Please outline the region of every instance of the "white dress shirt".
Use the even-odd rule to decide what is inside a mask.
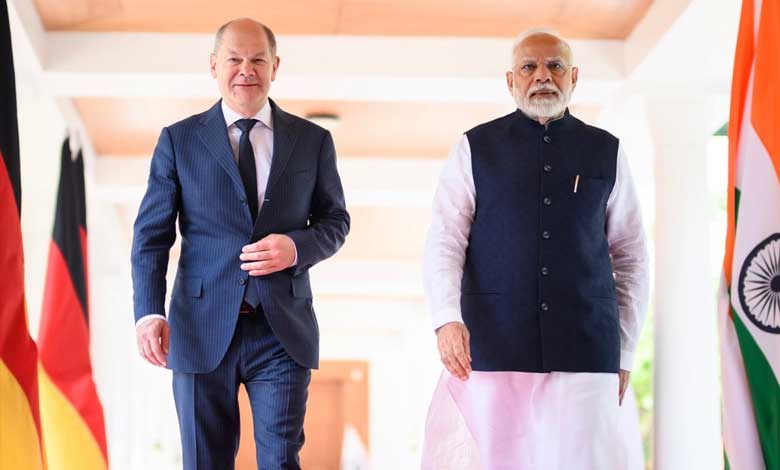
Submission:
[[[476,190],[472,172],[471,151],[467,136],[463,135],[451,151],[443,169],[433,201],[432,221],[427,238],[423,260],[425,289],[432,315],[434,330],[449,322],[463,322],[460,305],[462,276],[469,236],[475,212]],[[639,203],[624,150],[620,145],[618,151],[615,184],[608,200],[606,211],[606,233],[615,278],[620,327],[621,350],[620,369],[631,370],[642,324],[646,313],[649,282],[648,259]]]
[[[259,121],[250,131],[249,138],[254,152],[257,184],[258,206],[258,214],[263,205],[270,171],[274,145],[273,126],[273,118],[270,101],[266,100],[265,104],[256,115],[251,118]],[[235,123],[245,117],[231,109],[223,99],[221,105],[230,143],[237,163],[239,156],[239,143],[242,132]],[[136,327],[153,318],[166,319],[163,315],[152,314],[140,318],[136,323]],[[297,251],[292,265],[297,264]]]
[[[268,179],[270,173],[274,142],[273,133],[273,121],[270,103],[267,99],[265,104],[257,114],[251,118],[259,121],[250,131],[249,137],[254,154],[255,160],[258,201],[258,214],[262,207],[265,197]],[[236,162],[238,162],[239,143],[242,132],[235,123],[239,120],[244,119],[240,114],[234,111],[222,99],[222,109],[227,127],[230,142]]]

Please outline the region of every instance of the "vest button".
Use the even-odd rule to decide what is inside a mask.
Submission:
[[[549,206],[552,204],[552,199],[548,197],[545,197],[543,200],[544,205]]]
[[[543,138],[543,140],[544,142],[550,144],[552,140],[549,135],[545,135]]]
[[[546,230],[542,232],[542,238],[546,240],[550,239],[551,237],[551,233],[548,231]]]
[[[239,284],[241,285],[245,285],[246,283],[246,279],[244,278],[240,278],[239,280]]]
[[[549,304],[546,302],[542,302],[540,305],[540,309],[545,312],[549,310]]]
[[[550,164],[545,164],[543,167],[544,172],[549,173],[551,173],[553,168],[552,167]]]
[[[543,276],[547,276],[549,273],[550,272],[548,267],[542,267],[541,269],[541,273]]]

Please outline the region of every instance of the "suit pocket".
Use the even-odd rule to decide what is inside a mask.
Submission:
[[[303,168],[301,169],[293,169],[288,172],[289,177],[296,180],[301,179],[307,179],[312,178],[315,174],[315,170],[312,168]]]
[[[197,298],[201,297],[202,291],[202,278],[198,277],[182,277],[181,280],[182,291],[185,296]]]
[[[308,276],[304,277],[291,277],[292,291],[293,297],[300,298],[312,298],[313,296]]]

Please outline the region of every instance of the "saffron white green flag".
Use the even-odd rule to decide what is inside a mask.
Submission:
[[[728,228],[720,306],[723,402],[723,433],[726,467],[735,470],[780,470],[780,0],[743,0],[742,10],[735,58],[729,130]]]

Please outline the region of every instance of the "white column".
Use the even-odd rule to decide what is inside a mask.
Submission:
[[[722,469],[723,457],[720,436],[720,415],[715,287],[710,247],[709,223],[714,206],[709,197],[706,180],[707,142],[715,128],[712,121],[713,107],[707,99],[654,97],[646,101],[647,120],[655,152],[655,293],[654,470]]]

